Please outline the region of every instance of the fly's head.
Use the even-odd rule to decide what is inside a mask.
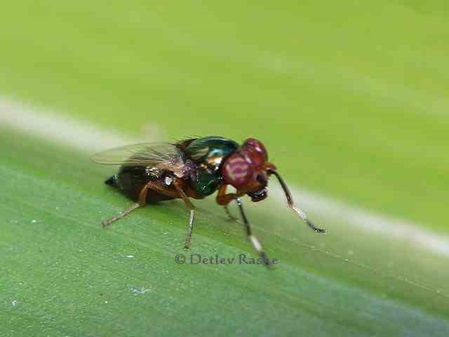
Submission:
[[[265,147],[260,141],[250,138],[245,140],[243,144],[231,155],[224,161],[222,168],[222,175],[225,183],[231,185],[243,194],[247,194],[255,202],[260,201],[266,198],[268,193],[267,187],[269,172],[276,170],[275,166],[268,161],[268,155]]]

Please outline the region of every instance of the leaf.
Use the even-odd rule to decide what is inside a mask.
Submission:
[[[106,230],[101,229],[100,222],[129,205],[129,201],[102,182],[112,171],[89,162],[88,157],[2,129],[1,163],[0,248],[1,259],[0,274],[2,315],[0,329],[1,335],[135,335],[197,335],[209,333],[217,335],[312,335],[316,336],[383,335],[446,336],[449,332],[447,283],[439,283],[448,277],[446,260],[404,245],[396,240],[389,241],[363,232],[349,232],[346,228],[323,217],[318,219],[330,230],[324,238],[311,232],[287,210],[266,202],[280,211],[267,213],[255,204],[246,203],[255,230],[272,258],[277,258],[279,262],[274,270],[268,270],[261,265],[197,263],[176,264],[175,255],[182,254],[189,259],[224,257],[238,259],[241,253],[248,259],[256,257],[240,225],[227,220],[223,211],[211,201],[195,202],[199,206],[191,253],[182,249],[188,214],[180,202],[169,202],[139,210]]]
[[[191,2],[108,1],[45,1],[7,1],[0,12],[1,45],[0,62],[0,94],[27,100],[105,127],[139,137],[143,130],[151,130],[151,139],[217,134],[240,141],[248,137],[263,138],[271,157],[288,181],[336,199],[422,224],[447,235],[447,208],[449,177],[447,94],[448,54],[446,10],[440,1],[412,2],[340,2],[335,6],[323,1]],[[229,221],[213,200],[195,201],[198,211],[191,253],[182,250],[187,218],[183,204],[175,201],[141,209],[104,231],[99,224],[131,203],[102,182],[114,171],[91,164],[87,154],[48,144],[23,134],[0,129],[0,335],[99,336],[199,335],[410,336],[449,336],[449,274],[447,257],[434,255],[398,237],[389,238],[355,228],[322,212],[308,215],[329,232],[323,237],[309,231],[295,216],[270,198],[259,205],[244,201],[250,219],[269,256],[280,260],[274,271],[255,265],[175,264],[175,254],[225,258],[256,257],[240,225]],[[2,112],[17,117],[0,101]]]

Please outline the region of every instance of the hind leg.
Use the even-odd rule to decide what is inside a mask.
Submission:
[[[193,229],[195,212],[195,207],[184,190],[184,186],[185,184],[183,180],[172,175],[172,182],[169,186],[172,184],[175,190],[169,189],[159,185],[152,185],[151,189],[152,189],[161,194],[174,198],[181,198],[184,202],[189,211],[189,219],[186,236],[184,248],[189,249],[191,244],[191,238]]]
[[[144,186],[139,194],[138,202],[132,205],[115,216],[109,219],[102,222],[103,229],[110,225],[114,222],[126,216],[136,209],[142,206],[146,206],[146,198],[148,193],[150,189],[154,188],[154,182],[150,182]],[[107,180],[107,182],[113,178],[111,176],[111,178]]]
[[[105,228],[112,224],[114,222],[126,216],[136,209],[141,206],[139,203],[135,203],[128,208],[120,212],[120,213],[113,217],[102,222],[103,229],[104,228]]]

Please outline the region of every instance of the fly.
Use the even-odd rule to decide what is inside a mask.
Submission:
[[[189,217],[184,247],[190,249],[195,213],[195,207],[189,198],[202,199],[218,191],[215,202],[225,208],[226,213],[232,217],[227,207],[232,201],[236,202],[249,240],[267,266],[272,265],[260,242],[254,235],[242,204],[241,197],[247,195],[254,203],[265,199],[268,194],[267,184],[271,175],[276,176],[284,192],[289,207],[313,230],[318,233],[326,233],[324,229],[313,224],[302,210],[295,205],[290,191],[274,165],[268,161],[268,155],[264,145],[258,140],[251,138],[245,140],[241,146],[233,140],[216,136],[186,139],[173,143],[149,143],[135,144],[103,151],[92,156],[93,161],[101,164],[120,165],[118,173],[105,181],[105,183],[116,188],[135,202],[135,203],[117,215],[103,222],[104,228],[140,207],[166,200],[181,198],[189,211]],[[236,188],[234,193],[227,193],[228,186]]]

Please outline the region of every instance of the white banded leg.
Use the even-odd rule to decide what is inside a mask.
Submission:
[[[244,211],[242,203],[240,199],[236,198],[236,202],[239,207],[239,208],[243,222],[244,223],[247,235],[251,242],[253,246],[259,254],[262,259],[264,263],[267,267],[272,267],[272,264],[270,260],[267,256],[260,242],[252,233],[251,227],[249,222]]]
[[[307,216],[306,213],[295,205],[293,199],[292,195],[286,184],[278,172],[274,170],[269,170],[268,173],[270,174],[274,174],[278,179],[280,183],[286,197],[288,205],[309,227],[313,230],[318,233],[322,233],[322,234],[326,233],[326,229],[317,226],[310,221]]]

